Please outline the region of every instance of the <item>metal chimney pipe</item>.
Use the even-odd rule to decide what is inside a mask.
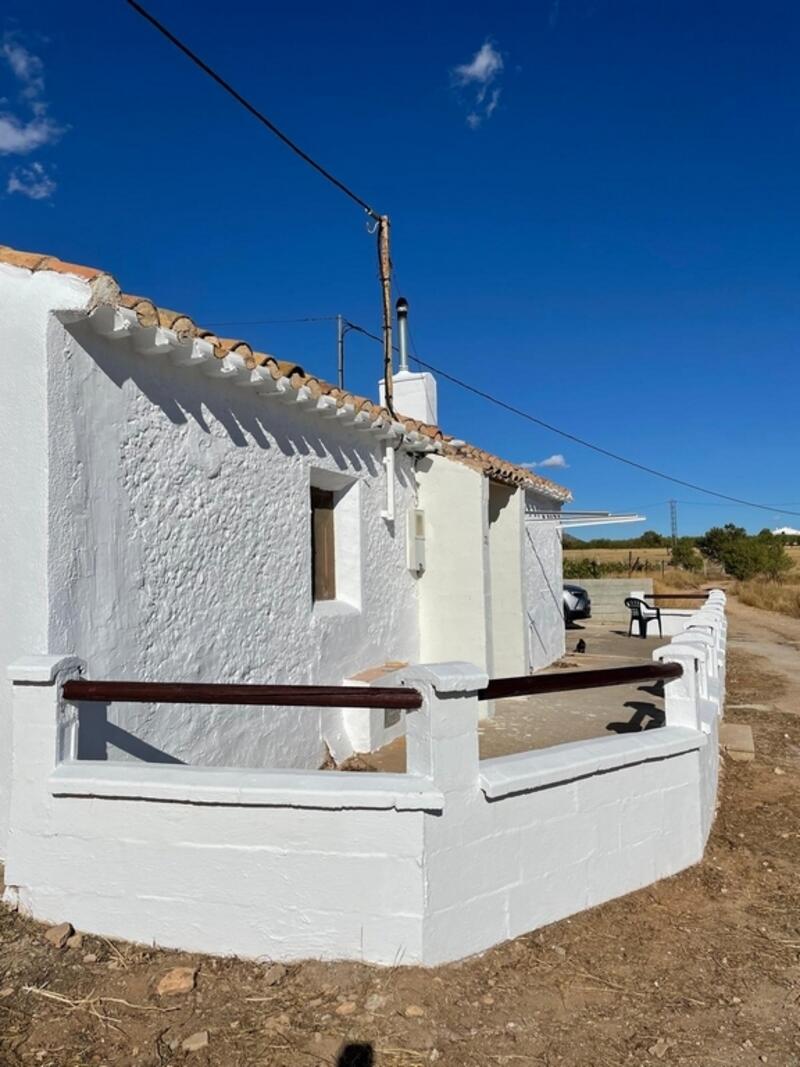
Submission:
[[[396,309],[398,328],[399,372],[409,372],[408,357],[408,302],[404,297],[400,297],[396,303]]]

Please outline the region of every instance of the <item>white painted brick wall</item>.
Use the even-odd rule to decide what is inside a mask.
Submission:
[[[93,795],[113,792],[113,764],[56,764],[68,754],[70,708],[59,701],[60,683],[77,668],[74,659],[50,659],[14,668],[14,769],[6,899],[47,922],[68,920],[81,930],[196,951],[290,960],[309,957],[361,959],[381,964],[449,962],[674,874],[700,859],[714,815],[718,769],[717,733],[723,692],[722,600],[704,615],[712,620],[714,642],[691,642],[684,633],[653,654],[656,659],[678,659],[687,673],[666,686],[666,726],[660,730],[593,741],[479,763],[477,690],[487,683],[485,673],[466,663],[407,668],[381,683],[413,685],[424,694],[424,708],[408,716],[408,776],[304,773],[275,780],[281,771],[248,772],[248,789],[239,797],[214,768],[149,767],[138,799]],[[158,797],[154,777],[189,783],[169,803]],[[716,670],[721,683],[703,700],[699,683]],[[194,784],[203,773],[218,784],[218,794]]]

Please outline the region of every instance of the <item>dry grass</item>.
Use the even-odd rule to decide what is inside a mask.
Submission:
[[[656,598],[652,601],[653,605],[665,608],[693,609],[701,607],[706,599],[706,594],[703,590],[711,587],[708,580],[700,573],[695,573],[673,569],[667,569],[662,577],[653,577],[653,591]],[[659,594],[679,593],[683,594],[698,591],[697,600],[684,600],[676,601],[668,599],[657,600]]]
[[[692,572],[675,569],[667,569],[662,576],[653,578],[653,589],[655,593],[683,592],[692,590],[702,590],[709,587],[710,580],[701,573]]]
[[[782,614],[796,618],[800,618],[800,584],[781,583],[772,581],[760,580],[752,580],[745,582],[739,582],[734,585],[732,590],[743,603],[758,608]]]
[[[669,547],[647,548],[596,548],[576,549],[564,547],[564,559],[577,560],[596,560],[600,563],[607,563],[611,562],[627,564],[630,559],[659,563],[670,558],[671,551]]]

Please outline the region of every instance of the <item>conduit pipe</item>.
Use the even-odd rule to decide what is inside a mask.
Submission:
[[[386,478],[386,508],[381,512],[381,516],[385,521],[393,522],[395,517],[395,449],[391,439],[386,439],[384,446],[384,467]]]

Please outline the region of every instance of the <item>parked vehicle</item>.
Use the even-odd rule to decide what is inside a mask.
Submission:
[[[578,585],[570,583],[563,583],[563,592],[564,622],[568,626],[578,619],[587,619],[591,617],[591,599],[586,589]]]

